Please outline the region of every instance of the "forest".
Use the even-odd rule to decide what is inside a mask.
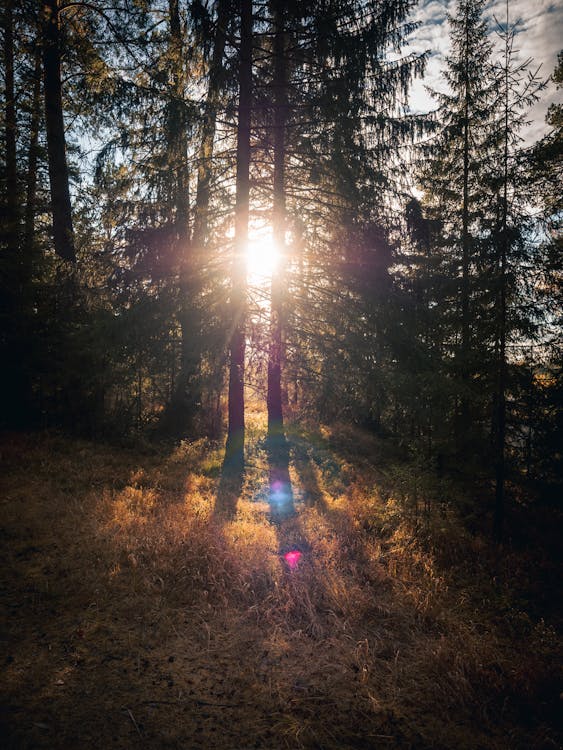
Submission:
[[[563,49],[549,72],[525,52],[528,27],[508,1],[461,0],[439,3],[441,31],[449,40],[437,89],[428,73],[438,50],[423,48],[415,0],[3,0],[0,135],[0,637],[2,644],[0,739],[7,750],[146,747],[191,750],[380,750],[552,750],[563,747],[562,557],[563,437],[563,168]],[[529,136],[539,101],[548,98],[547,120]],[[426,107],[414,104],[413,89],[426,84]]]

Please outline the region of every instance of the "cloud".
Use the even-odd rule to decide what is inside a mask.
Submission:
[[[533,57],[530,69],[534,70],[541,65],[541,76],[546,79],[551,75],[557,62],[557,54],[563,46],[563,9],[560,4],[547,0],[535,0],[533,4],[528,0],[509,0],[510,23],[520,21],[515,42],[516,59],[521,62]],[[445,91],[445,83],[442,76],[445,58],[450,49],[447,13],[455,14],[457,5],[456,0],[422,0],[413,13],[413,19],[421,25],[411,36],[404,51],[420,53],[430,49],[430,56],[424,81],[417,81],[413,86],[410,101],[411,108],[415,111],[427,111],[435,105],[425,90],[425,85],[433,90]],[[533,123],[521,132],[527,142],[532,142],[546,133],[545,115],[550,102],[562,100],[562,92],[555,92],[555,87],[552,83],[542,92],[540,100],[530,109],[529,118]],[[504,23],[506,12],[506,0],[488,0],[484,10],[484,17],[490,28],[491,40],[497,47],[499,39],[495,30],[496,22]]]

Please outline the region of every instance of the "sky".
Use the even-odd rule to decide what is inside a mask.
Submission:
[[[519,60],[534,58],[530,69],[536,69],[541,63],[540,76],[547,79],[553,72],[557,62],[557,54],[563,47],[563,0],[509,0],[509,13],[510,23],[520,21],[515,45]],[[446,89],[441,74],[444,64],[444,57],[449,51],[449,31],[446,16],[448,12],[455,12],[457,0],[420,0],[412,18],[422,24],[412,36],[409,50],[420,52],[431,50],[424,81],[418,81],[414,84],[410,101],[411,108],[416,111],[427,111],[432,108],[432,100],[425,90],[425,86],[442,91]],[[563,90],[556,91],[554,83],[550,82],[537,104],[531,109],[529,119],[533,121],[521,134],[527,142],[532,143],[543,135],[548,128],[545,122],[545,117],[549,103],[563,100]],[[506,0],[490,0],[486,3],[484,16],[491,29],[495,26],[494,17],[503,23],[506,13]],[[499,38],[492,31],[494,42]]]

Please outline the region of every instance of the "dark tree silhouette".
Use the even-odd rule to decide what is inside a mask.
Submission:
[[[51,198],[54,243],[55,251],[62,259],[73,262],[76,258],[69,184],[69,175],[66,154],[61,75],[61,34],[60,29],[61,17],[59,0],[44,0],[42,14],[45,117]]]
[[[240,464],[244,461],[244,440],[245,426],[244,403],[245,342],[246,330],[246,250],[248,239],[250,177],[250,149],[252,98],[252,51],[253,35],[252,0],[240,0],[240,19],[239,86],[237,141],[235,225],[234,252],[231,274],[231,324],[228,405],[228,418],[227,455]]]

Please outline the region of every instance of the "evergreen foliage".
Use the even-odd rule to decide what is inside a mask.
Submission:
[[[460,471],[497,484],[497,538],[505,486],[515,482],[554,483],[562,460],[556,445],[561,433],[561,106],[553,103],[547,116],[551,131],[530,149],[520,135],[541,84],[529,61],[517,62],[513,45],[518,28],[507,19],[496,22],[497,52],[482,0],[460,0],[449,18],[451,49],[444,71],[447,93],[437,94],[437,111],[417,117],[408,110],[409,85],[423,73],[427,56],[400,52],[417,27],[409,20],[414,0],[243,1],[118,0],[112,4],[8,1],[2,13],[1,292],[2,424],[7,427],[54,426],[102,437],[144,432],[173,437],[223,434],[227,410],[226,382],[231,381],[229,438],[243,442],[245,385],[269,404],[272,426],[288,419],[352,420],[394,440],[417,465],[439,473]],[[244,255],[248,235],[271,226],[281,260],[270,287],[246,288]],[[419,199],[410,195],[412,178],[422,188]],[[561,86],[561,56],[552,81]]]

